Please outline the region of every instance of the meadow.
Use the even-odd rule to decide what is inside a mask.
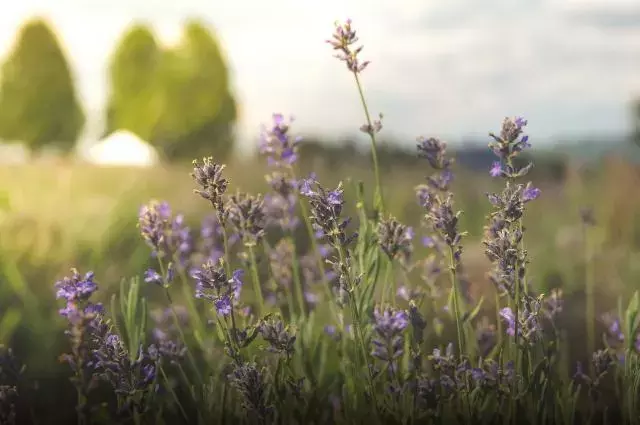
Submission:
[[[479,174],[449,163],[446,147],[437,138],[417,141],[423,161],[419,166],[378,169],[374,154],[373,167],[308,161],[298,168],[298,149],[286,120],[276,115],[263,136],[263,156],[225,164],[202,159],[192,167],[164,166],[149,170],[92,167],[62,162],[0,168],[1,213],[0,218],[0,341],[14,353],[16,366],[3,354],[1,416],[6,423],[238,423],[514,423],[640,423],[640,369],[635,343],[638,326],[640,260],[640,198],[633,196],[640,180],[640,168],[614,157],[590,168],[569,162],[561,181],[532,169],[526,177],[515,164],[526,143],[523,119],[498,119],[494,130],[498,166]],[[351,47],[350,27],[340,27],[334,39],[357,83],[363,68]],[[375,147],[378,128],[367,113],[365,129]]]

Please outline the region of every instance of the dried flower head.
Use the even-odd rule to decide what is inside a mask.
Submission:
[[[413,250],[412,241],[414,233],[412,228],[402,224],[393,217],[379,221],[377,230],[378,236],[378,242],[381,248],[392,261],[398,257],[403,264],[407,265],[410,259]]]
[[[340,52],[334,56],[345,63],[346,63],[348,69],[355,74],[359,74],[369,65],[370,61],[360,62],[359,57],[358,57],[363,48],[363,46],[354,47],[353,45],[359,41],[355,31],[352,27],[352,21],[348,18],[344,24],[335,23],[335,30],[331,40],[325,41],[333,47],[333,49]]]
[[[259,332],[265,341],[269,342],[269,350],[273,352],[282,354],[289,358],[293,355],[295,350],[294,346],[296,339],[295,333],[291,330],[290,326],[286,326],[280,317],[273,316],[269,316],[263,320],[258,327]]]
[[[240,394],[242,401],[242,406],[251,422],[249,423],[271,423],[270,421],[275,410],[268,399],[268,389],[263,370],[259,370],[255,363],[245,363],[236,366],[228,377],[231,384]]]
[[[204,158],[201,166],[197,160],[193,160],[193,172],[191,176],[198,185],[200,189],[193,190],[205,199],[210,201],[214,209],[221,213],[224,209],[223,196],[227,190],[228,182],[222,175],[223,171],[226,166],[223,164],[214,163],[212,157]]]
[[[240,236],[246,246],[254,246],[262,240],[265,232],[266,218],[263,198],[259,195],[255,196],[244,193],[238,193],[230,197],[225,212],[226,218]]]

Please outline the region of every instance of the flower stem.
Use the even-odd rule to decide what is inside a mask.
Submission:
[[[450,246],[449,249],[449,258],[450,266],[449,264],[451,286],[454,308],[454,313],[457,331],[459,355],[461,355],[465,352],[464,341],[464,336],[461,322],[460,321],[459,292],[459,288],[456,270],[454,248]]]
[[[583,225],[584,233],[584,243],[585,277],[586,312],[585,316],[587,336],[588,352],[589,356],[595,352],[595,331],[594,327],[595,315],[594,284],[594,277],[593,256],[592,247],[589,229],[586,224]],[[592,377],[593,377],[595,372],[593,362],[589,362],[589,370]]]
[[[253,245],[249,245],[248,247],[250,259],[253,284],[254,291],[254,295],[257,299],[258,307],[257,316],[260,316],[264,310],[264,300],[261,286],[258,274],[256,257]]]
[[[373,128],[373,124],[366,100],[364,94],[363,88],[357,72],[353,72],[359,95],[365,115],[367,123],[369,129],[368,133],[371,141],[371,148],[376,186],[374,205],[377,215],[380,215],[384,213],[384,200],[382,190],[377,153],[377,142],[374,129]]]

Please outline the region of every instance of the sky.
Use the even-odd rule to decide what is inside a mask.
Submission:
[[[553,138],[627,132],[631,129],[630,102],[640,95],[640,1],[636,0],[357,0],[269,0],[206,0],[24,0],[4,2],[0,15],[0,57],[8,54],[20,24],[32,17],[47,17],[59,35],[78,81],[80,95],[95,129],[107,94],[106,63],[126,28],[136,22],[148,22],[165,44],[178,42],[184,20],[194,17],[209,23],[221,40],[229,62],[240,107],[239,136],[247,146],[259,132],[261,123],[269,123],[273,111],[296,116],[295,130],[333,137],[356,134],[364,120],[353,78],[324,41],[331,36],[334,21],[351,18],[365,47],[362,56],[372,63],[361,76],[372,114],[384,113],[384,133],[409,147],[417,136],[436,136],[453,140],[486,138],[488,131],[498,131],[503,117],[516,115],[528,117],[531,140],[547,141]]]

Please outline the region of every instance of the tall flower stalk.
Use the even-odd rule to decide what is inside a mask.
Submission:
[[[72,380],[77,392],[77,405],[78,425],[90,424],[90,412],[88,403],[89,393],[95,386],[94,372],[95,368],[92,350],[94,338],[101,328],[101,315],[103,311],[103,306],[92,302],[91,297],[99,287],[94,280],[94,275],[91,271],[83,276],[73,268],[72,275],[56,282],[55,286],[57,290],[56,297],[66,301],[65,307],[59,310],[59,314],[68,320],[68,330],[64,333],[68,335],[71,347],[71,353],[62,355],[60,359],[68,364],[74,373]]]
[[[372,119],[364,94],[363,86],[360,80],[360,75],[367,67],[371,61],[361,61],[359,56],[364,46],[354,46],[359,40],[353,27],[350,18],[343,24],[335,23],[335,31],[331,39],[327,41],[338,53],[334,56],[346,64],[348,70],[353,74],[358,91],[359,96],[365,115],[366,123],[361,126],[361,131],[365,133],[369,136],[371,143],[371,149],[376,187],[374,203],[374,208],[377,219],[385,210],[377,152],[377,143],[376,134],[382,130],[382,114],[378,120]]]
[[[531,299],[525,289],[526,269],[528,262],[527,253],[523,245],[524,227],[522,221],[526,204],[539,197],[541,191],[530,184],[516,184],[516,179],[526,176],[532,166],[532,162],[519,169],[513,161],[522,151],[530,146],[527,136],[523,134],[527,121],[522,118],[504,118],[500,134],[489,133],[493,140],[489,146],[497,157],[490,170],[490,176],[505,178],[505,186],[501,194],[487,194],[488,198],[493,207],[489,220],[489,224],[485,229],[485,237],[486,255],[495,266],[490,277],[499,292],[509,297],[511,307],[501,310],[501,316],[508,323],[507,332],[515,338],[512,354],[516,372],[526,376],[528,372],[523,372],[521,365],[521,347],[526,341],[527,327],[536,316],[528,308],[537,301]],[[514,398],[512,407],[514,418],[517,418],[517,405]]]
[[[595,352],[595,344],[596,340],[595,333],[595,320],[596,316],[594,291],[595,283],[595,278],[593,244],[593,239],[592,235],[593,229],[596,224],[592,209],[585,209],[581,211],[580,215],[583,234],[585,274],[585,288],[586,306],[585,323],[587,335],[587,345],[589,354]],[[592,363],[589,363],[589,370],[592,376],[595,372]]]
[[[416,193],[420,204],[425,210],[424,220],[438,243],[447,247],[449,272],[451,289],[450,296],[453,306],[453,312],[456,325],[458,342],[458,352],[461,356],[465,351],[466,338],[462,320],[463,313],[466,309],[463,303],[463,299],[459,273],[461,267],[462,247],[461,242],[466,233],[458,230],[459,218],[462,212],[454,210],[453,195],[449,189],[451,183],[453,179],[453,174],[450,169],[454,160],[448,157],[446,143],[436,138],[424,138],[420,137],[417,145],[419,156],[424,157],[435,171],[433,175],[429,176],[426,183],[416,187]]]

